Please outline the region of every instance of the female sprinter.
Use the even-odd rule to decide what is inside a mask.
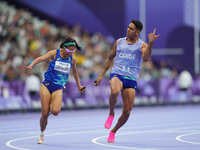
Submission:
[[[38,144],[42,144],[44,139],[44,133],[43,133],[47,125],[48,117],[50,113],[56,116],[60,112],[62,104],[63,89],[65,84],[66,84],[68,77],[68,75],[69,77],[71,66],[73,71],[73,75],[76,81],[76,83],[81,93],[82,92],[84,91],[85,87],[80,84],[80,82],[76,65],[76,62],[72,55],[76,50],[80,50],[80,48],[75,40],[69,37],[68,36],[61,44],[59,49],[50,51],[46,54],[35,59],[30,65],[26,66],[26,69],[30,69],[30,70],[37,64],[48,59],[52,59],[49,64],[48,70],[45,72],[44,76],[44,80],[41,85],[40,90],[40,95],[42,108],[42,112],[40,120],[40,126],[41,132],[40,136],[38,140]]]

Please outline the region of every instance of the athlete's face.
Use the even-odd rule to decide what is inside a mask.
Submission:
[[[127,37],[131,39],[132,39],[139,36],[139,32],[140,34],[139,29],[138,31],[133,23],[130,23],[128,26],[127,33]]]
[[[67,46],[69,47],[64,47],[63,50],[63,54],[66,56],[71,55],[76,52],[76,47],[74,46]]]

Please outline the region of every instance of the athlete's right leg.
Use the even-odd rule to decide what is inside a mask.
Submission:
[[[122,89],[123,85],[119,78],[117,77],[113,77],[110,81],[110,86],[111,92],[109,100],[109,106],[110,110],[109,115],[115,116],[114,115],[114,111],[115,105],[117,101],[117,98]]]
[[[117,98],[119,94],[122,89],[123,85],[119,78],[117,77],[113,77],[110,81],[110,86],[111,92],[109,100],[109,115],[104,125],[105,128],[109,129],[111,127],[113,119],[114,119],[114,111],[115,105],[117,101]]]
[[[43,135],[44,137],[43,133],[46,128],[48,120],[48,118],[50,107],[50,103],[51,95],[48,89],[42,84],[41,83],[40,90],[40,96],[41,100],[42,112],[40,120],[40,127],[41,133],[39,141],[38,139],[38,144],[41,144],[43,141]]]

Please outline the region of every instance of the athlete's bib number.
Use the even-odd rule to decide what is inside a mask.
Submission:
[[[130,67],[122,66],[121,70],[124,72],[130,72]]]
[[[70,70],[71,64],[69,63],[57,61],[56,60],[54,70],[58,71],[62,73],[65,73],[66,74],[70,72]]]

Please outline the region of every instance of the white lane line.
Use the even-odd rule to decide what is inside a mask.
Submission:
[[[28,136],[30,137],[15,138],[6,142],[5,145],[10,148],[18,150],[32,150],[30,149],[21,147],[13,145],[12,143],[14,142],[26,140],[31,139],[37,138],[39,136]],[[102,130],[89,130],[87,131],[81,131],[75,132],[77,131],[73,132],[57,132],[52,134],[44,135],[47,136],[53,136],[71,134],[80,134],[95,133],[100,133],[98,132],[102,133]]]
[[[35,138],[39,137],[37,136],[32,136],[28,137],[18,138],[8,141],[7,143],[6,141],[6,146],[13,149],[20,150],[29,150],[31,149],[21,148],[23,147],[18,147],[14,145],[12,145],[12,142],[24,140]]]
[[[132,147],[124,146],[112,145],[108,143],[106,144],[98,142],[96,142],[100,139],[108,137],[106,136],[99,136],[101,137],[97,137],[91,140],[92,143],[102,146],[107,147],[121,149],[136,150],[156,150],[151,148],[146,148]]]
[[[101,136],[99,137],[94,138],[90,141],[93,143],[101,146],[107,147],[120,149],[137,150],[159,150],[155,148],[146,148],[132,147],[124,146],[112,145],[107,143],[105,144],[97,141],[99,140],[108,137],[106,136]],[[130,135],[136,134],[151,133],[176,133],[185,132],[180,130],[184,129],[182,128],[173,128],[171,129],[166,129],[154,130],[138,131],[134,131],[126,133],[118,134],[115,136],[124,135],[128,135],[132,134]]]
[[[193,133],[189,133],[180,135],[176,137],[176,140],[180,142],[192,144],[200,144],[200,140],[199,142],[195,142],[183,139],[183,137],[194,135],[195,135],[199,134],[200,136],[200,132],[197,132]]]
[[[14,142],[26,140],[31,139],[37,138],[39,136],[28,136],[30,137],[15,138],[6,142],[5,145],[8,147],[18,150],[31,150],[29,149],[13,145],[12,143]],[[71,132],[57,132],[53,134],[44,135],[47,136],[55,136],[59,135],[74,134],[84,134],[93,133],[97,133],[101,132],[99,133],[106,132],[102,130],[87,130],[89,131],[85,131]],[[135,131],[134,133],[136,134],[137,132],[137,134],[142,132],[144,131]],[[129,132],[128,134],[130,134]]]
[[[186,132],[184,131],[179,131],[177,130],[189,129],[189,127],[184,127],[182,128],[172,128],[168,129],[154,130],[149,130],[143,131],[145,130],[140,131],[136,131],[127,133],[119,134],[117,135],[124,135],[133,134],[150,133],[158,133],[162,132],[167,133],[175,133]],[[30,136],[28,137],[16,138],[8,141],[4,144],[8,147],[13,148],[11,149],[22,150],[31,150],[29,149],[13,145],[12,143],[14,142],[26,140],[36,138],[39,136]],[[66,129],[65,132],[61,131],[52,134],[44,135],[47,136],[53,136],[71,134],[80,134],[97,133],[101,133],[106,131],[100,130],[96,130],[80,131],[70,132],[66,132]],[[98,137],[93,139],[92,142],[96,144],[104,146],[108,146],[109,145],[97,142],[97,140],[103,138],[107,136],[101,136],[103,137]],[[131,148],[130,147],[121,146],[117,146],[117,147],[121,148],[125,149],[129,149]],[[137,150],[146,150],[148,149],[145,149],[137,148]],[[150,149],[147,150],[155,150],[155,149],[150,148]],[[112,145],[108,147],[112,147],[114,146]],[[191,131],[189,132],[193,132],[195,131]],[[133,148],[132,146],[131,149],[134,149]],[[113,147],[115,147],[116,149],[116,146]],[[130,130],[129,128],[128,130]]]

